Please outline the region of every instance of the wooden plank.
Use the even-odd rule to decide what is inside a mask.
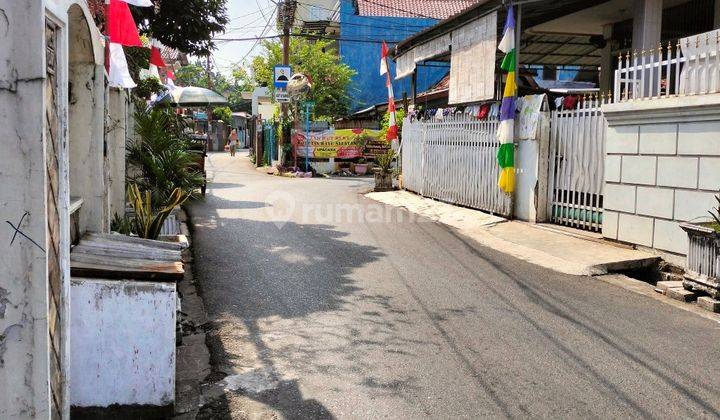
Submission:
[[[142,245],[150,247],[173,250],[178,250],[180,251],[186,248],[186,245],[176,242],[171,242],[145,239],[123,235],[115,234],[106,234],[88,233],[82,238],[91,240],[98,239],[102,239],[111,241]]]
[[[71,255],[71,267],[77,263],[96,264],[104,266],[126,267],[134,269],[139,269],[147,271],[174,271],[178,268],[182,273],[183,269],[183,264],[178,261],[173,262],[163,261],[156,261],[144,259],[138,259],[101,256],[74,252]]]
[[[71,264],[71,274],[73,277],[132,280],[145,281],[159,281],[176,282],[182,280],[184,271],[181,267],[181,263],[177,263],[174,269],[161,269],[150,271],[142,269],[120,266],[95,264],[79,262],[76,262]]]
[[[180,251],[162,249],[139,246],[134,246],[130,244],[113,243],[94,241],[85,241],[83,240],[71,251],[85,254],[136,259],[167,261],[181,261],[182,255]]]

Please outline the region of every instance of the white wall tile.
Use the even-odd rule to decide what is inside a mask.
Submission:
[[[720,158],[700,158],[699,165],[699,188],[714,191],[720,191]]]
[[[635,244],[651,247],[653,239],[653,233],[654,219],[649,217],[640,216],[621,213],[619,216],[618,225],[618,240]]]
[[[604,170],[605,177],[605,181],[614,182],[620,182],[621,166],[621,156],[617,155],[607,155],[605,159],[605,172]]]
[[[635,125],[631,126],[624,126],[608,127],[607,131],[606,146],[606,153],[620,153],[635,154],[638,152],[639,132],[639,126]]]
[[[679,124],[678,145],[678,155],[711,155],[720,156],[720,121],[712,121],[708,122],[685,123]]]
[[[602,229],[602,233],[603,237],[611,239],[617,239],[618,233],[618,220],[619,214],[616,212],[604,210],[603,212]]]
[[[672,219],[674,206],[674,189],[647,187],[637,187],[637,214],[649,216],[661,217],[669,219]]]
[[[667,154],[672,155],[676,154],[677,148],[677,124],[656,124],[654,125],[646,125],[640,126],[639,143],[639,152],[642,154]]]
[[[621,181],[624,183],[651,185],[655,185],[656,173],[656,162],[657,158],[654,156],[622,156],[622,170]]]
[[[717,207],[717,202],[715,199],[715,194],[710,192],[694,191],[680,190],[676,190],[675,194],[674,219],[684,221],[699,221],[707,219],[711,217],[708,213],[713,207]]]
[[[607,183],[605,186],[603,199],[604,209],[635,213],[635,206],[636,198],[635,194],[636,187],[631,185],[613,184]]]
[[[656,219],[655,222],[653,247],[662,250],[683,254],[687,254],[688,250],[688,238],[686,233],[679,226],[680,222]]]
[[[658,157],[658,166],[657,185],[662,186],[678,187],[683,188],[697,188],[698,158],[692,157]]]

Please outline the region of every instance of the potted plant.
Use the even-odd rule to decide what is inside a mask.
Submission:
[[[354,166],[354,173],[361,176],[366,174],[368,170],[368,165],[366,161],[366,159],[362,157],[358,159],[358,161]]]
[[[389,191],[393,189],[392,176],[393,175],[392,168],[392,163],[395,157],[394,151],[388,150],[387,152],[377,157],[377,167],[374,168],[375,186],[375,192],[384,191]]]
[[[689,244],[689,249],[687,257],[687,268],[683,284],[686,289],[704,291],[716,299],[720,299],[720,196],[715,196],[719,206],[709,212],[712,217],[709,221],[701,223],[683,223],[679,226],[688,234]]]

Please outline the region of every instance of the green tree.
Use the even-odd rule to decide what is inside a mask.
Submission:
[[[312,81],[312,89],[308,99],[316,102],[315,114],[318,119],[339,117],[346,115],[349,109],[349,98],[347,94],[347,88],[354,73],[352,69],[343,63],[331,46],[331,41],[315,40],[311,41],[305,38],[293,37],[290,43],[290,61],[294,72],[300,72],[310,77]],[[258,85],[264,85],[273,89],[273,67],[282,63],[282,44],[278,41],[265,41],[261,44],[265,47],[262,53],[254,58],[251,65],[253,78]]]
[[[155,7],[130,7],[141,32],[146,35],[151,35],[167,46],[185,53],[201,56],[207,56],[215,47],[213,40],[214,35],[223,31],[229,20],[227,10],[227,0],[154,0]],[[104,0],[88,0],[88,5],[99,28],[103,29],[105,25],[105,9]]]

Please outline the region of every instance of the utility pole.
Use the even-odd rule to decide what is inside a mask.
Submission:
[[[294,22],[294,17],[296,9],[296,0],[284,0],[278,4],[278,22],[282,27],[282,39],[283,53],[282,64],[286,66],[290,64],[290,30]],[[281,106],[282,122],[287,121],[288,117],[289,103],[282,103]],[[291,134],[284,129],[282,131],[282,138],[279,139],[278,144],[281,147],[288,141]],[[282,160],[282,153],[279,154]]]

